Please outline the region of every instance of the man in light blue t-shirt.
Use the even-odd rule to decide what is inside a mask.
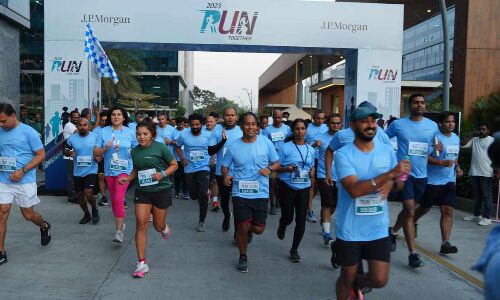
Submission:
[[[185,177],[184,167],[181,162],[176,150],[175,151],[176,145],[176,141],[180,136],[183,132],[191,130],[189,128],[185,128],[185,117],[175,117],[176,126],[173,135],[173,153],[176,160],[178,164],[178,168],[174,175],[174,181],[175,197],[181,198],[186,200],[190,200],[189,199],[187,184]]]
[[[257,117],[252,113],[248,112],[240,117],[240,126],[243,133],[243,137],[235,140],[227,147],[227,152],[222,161],[222,171],[225,186],[232,186],[233,206],[233,212],[237,228],[236,239],[240,254],[239,260],[237,268],[240,272],[247,272],[247,251],[249,234],[262,234],[265,228],[267,216],[267,208],[269,197],[269,175],[280,167],[279,157],[271,141],[264,137],[256,135],[257,129]]]
[[[433,121],[424,117],[425,107],[425,99],[423,95],[419,94],[414,94],[409,97],[408,104],[411,116],[394,121],[389,127],[386,132],[389,138],[397,137],[398,146],[397,157],[399,161],[407,159],[411,160],[412,170],[405,183],[404,189],[399,193],[398,197],[403,204],[403,208],[399,215],[395,224],[392,228],[388,228],[391,234],[391,250],[396,251],[396,234],[401,227],[404,227],[405,237],[409,252],[408,258],[410,267],[415,268],[424,266],[424,263],[416,251],[414,218],[415,212],[415,203],[419,203],[425,190],[427,179],[427,172],[428,156],[432,151],[432,147],[436,147],[441,151],[443,146],[439,145],[434,146],[434,138],[439,131],[436,123]]]
[[[0,103],[0,265],[7,262],[7,256],[4,245],[8,218],[12,204],[14,202],[19,206],[24,218],[36,225],[40,228],[41,236],[41,246],[47,246],[51,239],[50,229],[51,227],[49,223],[43,219],[42,215],[34,210],[34,206],[40,202],[37,196],[36,171],[37,166],[43,162],[45,158],[45,151],[38,134],[34,129],[27,125],[22,123],[17,119],[15,110],[11,104],[4,103]]]
[[[199,208],[199,215],[198,232],[205,232],[205,219],[207,214],[208,204],[208,194],[210,178],[210,169],[209,165],[210,161],[210,157],[208,153],[208,147],[210,143],[211,134],[202,130],[203,122],[203,116],[196,114],[189,115],[190,131],[184,130],[180,136],[176,141],[176,152],[180,159],[180,163],[183,165],[190,198],[194,200],[198,200]],[[184,146],[182,151],[180,148]]]
[[[340,265],[342,269],[336,284],[337,299],[346,299],[350,292],[360,297],[362,288],[379,288],[385,286],[388,279],[390,264],[390,242],[387,229],[389,218],[387,199],[388,194],[393,190],[401,189],[404,183],[396,179],[404,173],[410,173],[410,164],[408,160],[404,160],[398,163],[395,155],[390,146],[384,144],[374,143],[373,139],[378,129],[376,121],[381,115],[374,110],[366,107],[359,107],[350,114],[350,126],[355,134],[354,142],[346,145],[335,153],[335,167],[340,184],[336,215],[335,233],[338,239],[332,244],[332,263]],[[363,276],[358,276],[358,262],[362,259],[368,260],[368,273]],[[379,279],[374,283],[373,278]]]
[[[66,143],[68,147],[64,149],[64,155],[68,157],[72,157],[74,165],[73,172],[74,192],[84,213],[84,217],[78,222],[81,224],[88,224],[91,220],[93,224],[99,223],[99,213],[96,204],[96,200],[94,194],[94,189],[97,179],[98,164],[93,155],[93,150],[97,143],[98,136],[94,133],[89,131],[90,124],[87,119],[81,118],[77,123],[77,132],[69,137]],[[91,205],[92,211],[92,216],[89,212],[87,202]]]
[[[461,176],[463,173],[458,164],[458,158],[460,146],[460,139],[453,131],[455,128],[455,116],[453,112],[445,111],[438,116],[440,131],[436,136],[443,146],[443,150],[437,155],[431,148],[432,154],[428,156],[429,163],[427,169],[428,175],[426,188],[424,194],[421,199],[420,205],[415,212],[415,223],[431,209],[433,205],[439,205],[441,213],[440,224],[442,238],[442,242],[440,250],[440,254],[458,253],[458,248],[449,242],[450,238],[453,219],[453,210],[456,200],[456,175]]]

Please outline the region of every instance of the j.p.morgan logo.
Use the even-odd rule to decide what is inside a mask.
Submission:
[[[320,29],[325,30],[347,31],[349,31],[353,33],[357,33],[359,31],[367,31],[368,29],[368,25],[364,24],[347,24],[342,22],[332,21],[323,21],[321,25]]]
[[[115,26],[117,26],[121,24],[130,24],[132,20],[128,17],[110,16],[99,14],[84,14],[81,20],[82,23],[104,23],[111,24]]]

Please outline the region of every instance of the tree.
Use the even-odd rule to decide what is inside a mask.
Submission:
[[[195,99],[193,103],[196,108],[195,112],[203,114],[206,114],[213,111],[222,114],[224,109],[229,106],[233,106],[237,108],[238,112],[240,112],[243,110],[234,101],[229,99],[225,97],[219,97],[213,92],[209,90],[203,90],[198,87],[195,84],[193,92],[195,97]]]
[[[174,114],[176,118],[177,117],[184,117],[187,111],[183,106],[179,105],[178,105],[177,109]]]

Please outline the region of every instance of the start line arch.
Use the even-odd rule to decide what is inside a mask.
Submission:
[[[240,52],[331,54],[343,54],[346,60],[346,69],[344,95],[348,115],[351,105],[366,100],[372,102],[384,116],[394,115],[399,117],[400,103],[404,5],[290,0],[228,0],[212,1],[190,0],[84,0],[44,0],[45,81],[44,86],[46,137],[47,145],[61,132],[60,121],[63,106],[81,109],[100,102],[100,79],[83,54],[86,22],[90,23],[100,41],[115,43],[127,48],[138,48],[150,43],[155,48],[169,50]]]

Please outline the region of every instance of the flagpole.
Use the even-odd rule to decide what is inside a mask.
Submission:
[[[90,60],[87,59],[88,75],[88,107],[92,112],[93,107],[91,105],[91,96],[90,79],[90,75],[91,69]],[[96,115],[96,119],[97,121],[97,117]]]

